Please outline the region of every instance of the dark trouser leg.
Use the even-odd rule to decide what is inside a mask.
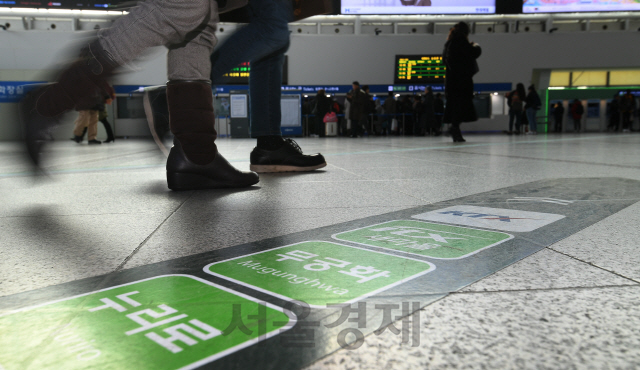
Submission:
[[[317,135],[321,137],[324,137],[325,135],[325,124],[323,121],[323,117],[319,117],[321,116],[319,115],[315,117],[316,121],[316,125],[315,130]]]
[[[101,120],[100,121],[103,125],[107,134],[107,142],[114,141],[115,139],[112,128],[109,122],[106,118],[104,118]]]
[[[461,132],[460,126],[460,122],[454,121],[451,125],[451,130],[452,138],[454,142],[464,142],[464,139]]]
[[[191,81],[170,81],[167,85],[167,97],[169,109],[171,131],[180,143],[188,159],[192,162],[199,165],[205,165],[213,161],[217,153],[215,142],[217,134],[214,128],[215,117],[213,107],[213,98],[211,86],[207,83]]]

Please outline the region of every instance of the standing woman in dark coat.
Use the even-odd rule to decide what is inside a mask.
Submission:
[[[470,30],[468,24],[464,22],[458,22],[450,31],[443,53],[443,57],[446,68],[445,89],[446,103],[444,119],[444,123],[451,123],[451,134],[454,142],[465,142],[460,129],[460,123],[465,122],[470,122],[478,120],[473,101],[473,76],[478,70],[476,59],[481,55],[481,49],[477,44],[469,42],[468,37]]]

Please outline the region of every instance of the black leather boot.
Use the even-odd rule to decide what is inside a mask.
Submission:
[[[166,166],[168,187],[173,190],[187,190],[221,188],[237,188],[250,186],[255,184],[260,180],[256,172],[244,172],[236,169],[218,153],[217,148],[214,142],[217,136],[214,126],[213,95],[210,84],[202,81],[170,81],[167,85],[167,99],[169,111],[169,118],[171,130],[175,137],[174,144],[170,151]]]
[[[27,152],[34,165],[40,166],[40,153],[51,132],[58,124],[62,114],[78,106],[87,105],[89,100],[94,101],[97,92],[109,92],[108,85],[106,80],[118,66],[96,40],[88,45],[82,50],[78,59],[68,67],[64,69],[55,83],[41,85],[27,93],[20,103],[20,115],[24,130]]]
[[[203,165],[196,164],[190,161],[184,152],[179,140],[175,140],[174,146],[171,148],[166,167],[167,171],[167,179],[168,187],[173,190],[187,190],[248,187],[259,182],[258,174],[254,172],[244,172],[233,167],[219,152],[210,163]]]
[[[288,138],[274,137],[274,140],[280,140],[279,144],[277,148],[262,148],[260,138],[258,138],[258,146],[250,153],[250,169],[258,173],[296,172],[304,172],[311,171],[325,167],[327,165],[324,157],[319,153],[308,155],[303,154],[301,149],[294,140]]]

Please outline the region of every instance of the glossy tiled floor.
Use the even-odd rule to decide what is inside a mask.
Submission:
[[[468,135],[466,145],[453,144],[445,138],[298,139],[305,152],[323,152],[329,164],[325,170],[312,173],[263,175],[258,186],[240,191],[170,192],[165,186],[164,159],[150,141],[122,140],[99,146],[76,145],[70,142],[52,142],[47,163],[50,177],[28,175],[17,143],[0,143],[0,296],[6,296],[130,268],[357,219],[545,179],[589,177],[618,177],[640,180],[640,134],[585,134],[575,135],[522,137]],[[421,311],[421,338],[417,348],[401,343],[401,338],[388,332],[367,336],[364,345],[355,351],[340,350],[310,365],[312,369],[519,368],[638,368],[640,364],[640,254],[637,249],[640,238],[640,204],[636,204],[588,228],[428,306]],[[241,169],[248,169],[253,140],[219,139],[218,144],[224,156]]]

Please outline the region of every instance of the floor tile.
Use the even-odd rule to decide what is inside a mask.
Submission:
[[[620,285],[637,285],[638,283],[556,252],[550,249],[544,249],[536,253],[465,288],[461,289],[461,292],[504,291],[542,289],[554,289],[580,287],[590,287]]]
[[[396,336],[388,330],[379,336],[371,335],[365,338],[365,343],[356,350],[342,350],[317,361],[306,369],[450,369],[579,369],[634,369],[640,364],[640,286],[624,287],[557,290],[548,291],[453,294],[427,307],[420,312],[420,346],[413,347],[414,341],[402,345],[400,335]]]

